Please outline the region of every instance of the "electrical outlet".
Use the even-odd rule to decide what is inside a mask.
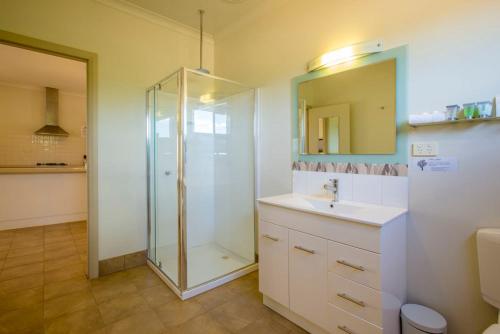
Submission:
[[[425,143],[414,143],[412,146],[412,156],[437,156],[438,154],[438,144],[435,142],[429,142]]]

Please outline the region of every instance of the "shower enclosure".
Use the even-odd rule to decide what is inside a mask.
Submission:
[[[234,82],[191,69],[182,68],[147,90],[148,206],[148,265],[184,300],[256,269],[254,234],[254,117],[255,100],[254,90]]]

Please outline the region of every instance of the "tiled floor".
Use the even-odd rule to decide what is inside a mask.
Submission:
[[[84,222],[61,225],[0,232],[0,333],[92,333],[101,334],[108,333],[173,334],[178,333],[189,334],[193,333],[214,334],[236,333],[240,334],[279,333],[298,334],[304,331],[263,305],[261,295],[258,291],[257,273],[253,273],[184,302],[178,299],[148,267],[142,266],[88,281],[84,275],[83,264],[86,260],[85,231]]]

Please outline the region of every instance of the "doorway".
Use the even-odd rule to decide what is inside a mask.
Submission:
[[[6,253],[5,264],[10,254],[22,256],[17,262],[27,261],[22,270],[11,270],[11,272],[37,272],[40,266],[46,269],[59,269],[60,275],[70,275],[78,270],[77,259],[85,276],[93,278],[98,276],[97,200],[97,149],[95,128],[96,122],[96,54],[6,32],[0,30],[0,56],[10,52],[15,56],[10,67],[0,67],[0,91],[4,91],[3,102],[10,101],[7,121],[19,125],[19,136],[12,126],[8,139],[0,147],[4,151],[0,158],[0,178],[14,190],[0,198],[0,204],[9,207],[8,215],[0,218],[0,236],[3,240],[1,253]],[[9,72],[19,61],[36,58],[50,60],[38,68],[28,61],[24,67],[32,70],[14,76]],[[62,131],[68,134],[63,136],[53,132],[47,132],[47,125],[54,131]],[[34,128],[34,122],[41,122],[38,127]],[[9,264],[14,265],[16,261],[10,259]],[[28,195],[24,196],[22,191],[27,191]],[[32,129],[33,133],[28,133],[28,129]],[[9,271],[4,278],[9,278]]]

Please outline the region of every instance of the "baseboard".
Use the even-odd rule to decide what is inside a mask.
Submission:
[[[61,215],[50,216],[42,217],[35,217],[24,219],[12,220],[0,221],[0,231],[14,229],[32,227],[65,223],[69,222],[82,221],[87,220],[87,212],[77,213]]]
[[[120,256],[102,260],[99,261],[99,276],[102,276],[121,271],[142,265],[146,264],[146,250],[141,251],[127,254],[125,254]]]

